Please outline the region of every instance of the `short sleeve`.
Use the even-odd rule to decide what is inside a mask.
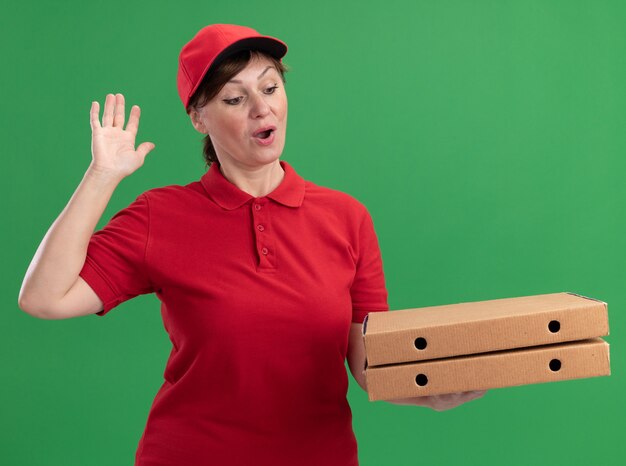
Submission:
[[[369,312],[384,311],[389,311],[387,299],[388,295],[385,282],[381,252],[371,216],[365,208],[364,213],[359,229],[358,240],[356,247],[357,255],[356,274],[350,289],[352,304],[352,322],[361,323]]]
[[[102,316],[118,305],[140,294],[145,294],[155,291],[148,277],[145,260],[149,234],[149,205],[146,193],[140,195],[127,207],[116,213],[104,227],[93,234],[88,245],[85,263],[79,274],[90,286],[103,302],[103,310],[95,314]]]

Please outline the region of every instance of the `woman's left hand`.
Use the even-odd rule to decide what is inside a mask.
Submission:
[[[438,395],[424,396],[390,400],[387,401],[393,404],[404,405],[425,406],[437,411],[442,411],[454,408],[462,404],[484,396],[487,390],[480,390]]]

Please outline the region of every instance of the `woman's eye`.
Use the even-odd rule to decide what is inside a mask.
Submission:
[[[225,102],[230,105],[235,105],[240,101],[236,100],[242,98],[240,97],[236,97],[238,98],[228,99],[224,99],[224,103]]]
[[[235,105],[239,103],[241,98],[243,97],[235,97],[237,98],[227,99],[223,99],[223,101],[229,105]],[[266,91],[270,91],[265,93],[267,94],[273,94],[275,91],[279,86],[275,85],[271,87],[266,89]]]

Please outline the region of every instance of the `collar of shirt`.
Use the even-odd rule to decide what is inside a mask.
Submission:
[[[209,197],[221,207],[227,210],[232,210],[238,208],[249,201],[257,198],[242,190],[225,178],[219,169],[219,162],[213,162],[208,170],[201,178],[201,182]],[[302,203],[304,198],[305,184],[305,180],[286,162],[281,160],[280,163],[285,173],[282,181],[273,191],[264,196],[284,205],[291,207],[299,207]]]

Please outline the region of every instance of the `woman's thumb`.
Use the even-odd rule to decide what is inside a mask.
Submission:
[[[155,144],[150,142],[144,142],[137,147],[137,152],[143,157],[144,157],[151,151],[155,148]]]

